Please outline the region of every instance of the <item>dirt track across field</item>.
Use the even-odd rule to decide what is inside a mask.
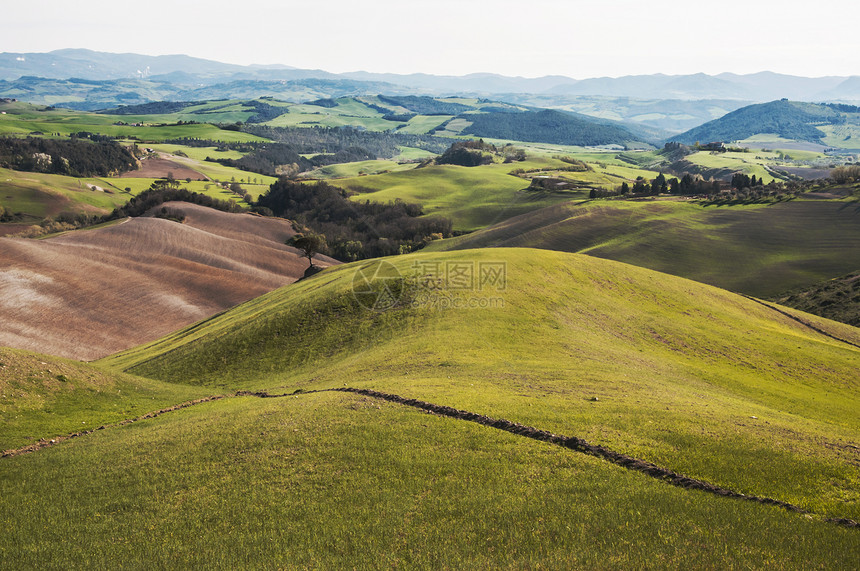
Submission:
[[[0,345],[82,360],[91,360],[150,341],[279,287],[293,282],[302,276],[308,264],[295,249],[283,245],[286,238],[294,234],[288,221],[245,214],[230,214],[187,203],[172,203],[165,205],[183,210],[187,216],[185,224],[154,218],[135,218],[111,227],[72,232],[45,240],[0,238]],[[316,264],[324,267],[337,262],[323,257]]]

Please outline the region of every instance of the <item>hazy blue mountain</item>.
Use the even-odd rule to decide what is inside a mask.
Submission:
[[[403,85],[417,89],[441,94],[448,93],[496,94],[501,93],[541,93],[560,85],[575,84],[577,80],[562,76],[548,76],[536,78],[511,77],[487,73],[479,73],[462,76],[441,76],[417,73],[405,75],[361,72],[342,73],[342,76],[363,81],[381,81]]]
[[[56,79],[78,78],[95,80],[141,78],[184,83],[191,86],[212,85],[237,81],[290,81],[302,79],[345,79],[366,82],[379,82],[407,87],[419,93],[431,95],[470,94],[479,96],[518,93],[561,95],[631,97],[642,99],[719,99],[761,102],[782,98],[818,101],[860,99],[860,90],[857,86],[858,78],[836,77],[807,78],[766,72],[743,75],[725,73],[714,76],[704,74],[678,75],[660,74],[594,78],[579,80],[559,75],[534,78],[511,77],[487,73],[479,73],[462,76],[441,76],[419,73],[411,74],[372,73],[363,71],[335,74],[321,70],[304,70],[282,65],[259,65],[241,66],[181,55],[149,56],[134,54],[117,54],[78,49],[65,49],[47,53],[0,53],[0,79],[14,80],[24,75]]]
[[[0,53],[0,79],[13,80],[25,75],[56,79],[66,79],[72,77],[96,80],[138,78],[145,78],[152,75],[167,74],[174,72],[184,72],[204,77],[214,75],[227,75],[244,71],[245,67],[181,55],[151,56],[135,54],[116,54],[80,49],[64,49],[46,53]]]
[[[830,90],[832,97],[838,100],[847,101],[860,102],[860,76],[853,76],[846,79]],[[820,100],[825,99],[822,97],[817,98]]]
[[[410,89],[402,86],[342,79],[307,79],[275,81],[243,80],[211,85],[204,82],[196,84],[176,83],[153,78],[149,79],[93,80],[76,78],[68,79],[50,79],[26,76],[13,81],[0,81],[0,97],[14,98],[38,104],[92,111],[126,105],[134,105],[157,101],[192,101],[218,99],[255,99],[262,96],[271,96],[288,102],[302,102],[325,98],[375,94],[404,95],[413,93]],[[174,72],[167,77],[183,76],[185,72]]]
[[[766,71],[753,74],[741,75],[730,73],[723,73],[716,76],[716,77],[734,84],[742,85],[756,94],[758,100],[775,100],[785,98],[792,100],[815,101],[822,100],[821,94],[825,94],[843,82],[846,78],[833,76],[813,78],[799,77]]]
[[[512,103],[536,107],[558,109],[575,112],[598,118],[624,122],[638,134],[649,140],[662,140],[674,133],[681,133],[752,103],[748,101],[725,99],[691,100],[675,99],[650,99],[627,97],[575,95],[527,94],[499,94],[498,99]]]

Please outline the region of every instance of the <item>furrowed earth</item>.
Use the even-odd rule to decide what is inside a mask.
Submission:
[[[0,314],[5,325],[0,332],[0,344],[88,361],[148,341],[300,278],[308,262],[283,242],[294,233],[288,221],[241,214],[230,214],[187,203],[166,203],[164,207],[181,209],[187,216],[185,224],[149,217],[128,219],[108,227],[68,233],[44,240],[0,238],[0,281],[4,294],[0,302]],[[325,258],[318,263],[325,266],[335,262]]]

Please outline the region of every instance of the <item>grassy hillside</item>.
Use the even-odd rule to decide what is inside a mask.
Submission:
[[[391,568],[489,567],[614,568],[637,566],[700,568],[723,565],[777,569],[851,567],[857,531],[814,522],[778,510],[682,490],[615,468],[601,461],[489,429],[359,397],[327,393],[292,399],[262,401],[249,398],[211,403],[142,424],[107,431],[30,456],[4,460],[4,477],[0,483],[0,520],[7,531],[0,549],[0,562],[7,567],[24,567],[109,568],[117,564],[179,568]],[[26,490],[51,489],[52,494],[28,494]]]
[[[847,443],[857,439],[856,368],[860,360],[857,348],[826,337],[752,301],[721,290],[639,268],[583,256],[542,251],[503,249],[403,256],[393,260],[408,287],[415,263],[423,273],[434,262],[470,265],[492,262],[506,263],[506,289],[486,285],[482,292],[443,288],[437,297],[420,287],[405,294],[408,307],[380,313],[360,308],[350,291],[357,272],[380,262],[352,264],[251,301],[232,311],[148,345],[107,359],[106,363],[140,375],[226,388],[265,388],[278,391],[348,385],[365,386],[515,420],[563,434],[576,434],[697,476],[754,493],[792,499],[826,511],[856,511],[856,505],[838,499],[851,492],[856,473],[838,460],[840,452],[817,449],[816,437]],[[860,331],[840,324],[817,320],[826,329],[857,343]],[[796,435],[790,450],[783,446],[785,430]],[[836,480],[818,480],[827,472]]]
[[[430,249],[462,249],[493,246],[539,247],[554,250],[583,253],[633,264],[757,296],[773,296],[794,288],[810,286],[828,278],[846,273],[860,264],[860,216],[856,201],[795,200],[770,205],[708,206],[686,201],[574,201],[515,217],[478,232],[429,245]]]
[[[30,455],[4,459],[0,519],[10,532],[0,554],[5,566],[71,566],[87,553],[89,566],[102,567],[115,560],[156,562],[169,566],[487,566],[608,567],[653,565],[673,567],[845,567],[856,556],[857,532],[820,521],[822,517],[859,517],[854,445],[860,438],[856,372],[860,351],[746,298],[690,281],[587,256],[521,249],[404,255],[389,260],[400,274],[383,281],[401,301],[388,311],[365,310],[354,295],[355,278],[375,272],[379,260],[342,266],[266,295],[151,344],[112,357],[99,364],[221,395],[237,389],[262,389],[277,393],[342,386],[368,387],[520,422],[560,434],[573,435],[742,492],[778,498],[814,512],[809,518],[775,508],[681,489],[555,446],[355,394],[299,392],[283,399],[230,398],[88,436]],[[470,289],[457,289],[461,268],[498,268],[505,280],[480,280]],[[860,330],[804,315],[822,329],[858,344]],[[91,477],[92,465],[101,466],[98,480]]]
[[[834,136],[840,130],[834,131],[832,126],[860,125],[860,112],[855,108],[844,109],[831,106],[782,100],[747,106],[673,137],[669,140],[689,144],[699,141],[703,143],[714,141],[737,141],[763,134],[773,135],[785,140],[803,141],[815,143],[823,143],[822,139],[828,136],[828,145],[847,148],[858,147],[847,137]],[[831,127],[825,131],[824,126]]]
[[[38,106],[20,102],[0,104],[0,108],[7,113],[0,116],[0,135],[25,135],[33,133],[41,133],[47,135],[57,134],[67,136],[72,133],[87,131],[123,138],[136,138],[140,140],[153,141],[182,138],[195,138],[228,142],[257,141],[262,139],[246,133],[221,129],[214,125],[206,123],[175,125],[180,119],[162,115],[150,116],[134,116],[101,114]],[[135,126],[131,123],[144,121],[144,126]],[[128,123],[117,126],[117,122]]]
[[[37,443],[41,437],[48,439],[79,431],[94,430],[104,424],[113,423],[173,404],[202,396],[211,392],[200,388],[135,377],[93,365],[35,353],[0,347],[0,452]]]
[[[214,124],[260,124],[271,127],[338,127],[349,126],[372,131],[401,131],[410,134],[439,134],[445,136],[479,136],[499,139],[573,145],[603,145],[607,144],[649,146],[620,124],[573,113],[547,110],[533,111],[523,107],[474,99],[448,99],[410,96],[404,97],[375,97],[331,99],[302,104],[292,104],[268,98],[259,99],[192,102],[185,106],[165,102],[96,113],[48,108],[25,103],[4,103],[0,106],[6,113],[0,120],[0,134],[24,135],[35,132],[65,136],[72,132],[87,131],[154,142],[183,138],[205,139],[228,142],[261,140],[242,131],[221,129]]]
[[[860,327],[860,271],[855,271],[843,276],[837,277],[804,289],[784,293],[773,298],[778,303],[841,322]]]
[[[121,195],[119,190],[97,178],[78,179],[73,177],[41,173],[22,172],[0,168],[0,203],[10,211],[22,213],[30,222],[65,211],[97,213],[108,213],[116,206],[126,203],[129,197]],[[94,190],[93,186],[107,187],[112,193]]]
[[[0,206],[17,215],[12,221],[0,224],[0,235],[14,234],[26,231],[46,218],[56,219],[62,213],[100,215],[109,214],[115,207],[123,205],[133,197],[148,189],[156,179],[172,174],[189,190],[221,200],[233,200],[242,206],[247,206],[236,193],[229,191],[229,185],[237,181],[243,190],[255,198],[266,191],[276,178],[246,171],[203,160],[208,156],[222,157],[240,155],[234,151],[220,152],[212,149],[175,145],[151,145],[157,153],[141,162],[142,168],[119,176],[82,178],[44,173],[24,172],[0,168]],[[406,166],[393,163],[392,168]],[[184,182],[184,178],[192,178],[191,182]]]
[[[571,165],[559,159],[557,154],[542,153],[530,156],[525,162],[497,163],[475,167],[441,165],[371,176],[361,176],[328,181],[333,184],[358,193],[353,199],[386,202],[398,199],[421,204],[426,214],[440,215],[453,220],[455,230],[472,231],[517,215],[576,198],[587,198],[590,188],[615,188],[623,182],[641,176],[652,178],[658,173],[636,168],[614,159],[612,154],[595,153],[582,155],[583,159],[589,161],[590,170],[586,172],[574,172],[564,171]],[[567,190],[556,192],[527,190],[534,176],[548,176],[557,177],[577,183]],[[520,177],[511,173],[518,170],[524,171]]]

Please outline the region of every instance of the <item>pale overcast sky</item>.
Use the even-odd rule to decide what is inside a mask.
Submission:
[[[70,47],[154,55],[181,53],[231,63],[281,64],[339,72],[354,71],[449,74],[486,72],[533,77],[558,74],[578,78],[658,73],[669,74],[772,71],[805,76],[860,75],[860,0],[717,0],[713,1],[641,0],[568,1],[560,0],[284,0],[278,1],[240,0],[182,1],[31,0],[5,3],[0,8],[0,52],[41,52]]]

